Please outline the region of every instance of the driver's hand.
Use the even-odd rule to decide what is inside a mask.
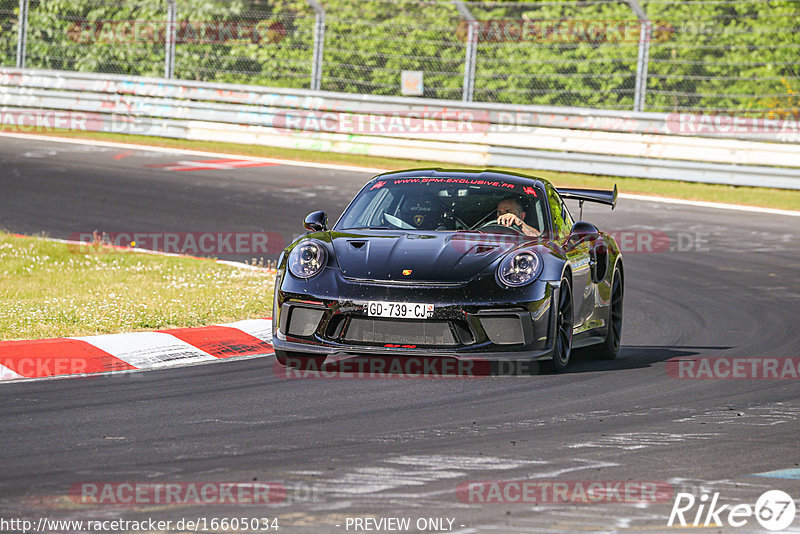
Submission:
[[[516,226],[520,228],[524,235],[535,237],[540,235],[539,231],[523,222],[520,218],[512,213],[505,213],[497,218],[497,223],[507,227]]]
[[[507,213],[500,215],[497,219],[498,224],[508,227],[515,225],[521,227],[523,223],[523,221],[513,213]]]

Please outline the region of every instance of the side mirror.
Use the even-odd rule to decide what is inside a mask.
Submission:
[[[600,238],[599,231],[595,225],[584,221],[578,221],[573,225],[569,238],[569,242],[572,244],[576,244],[587,241],[592,242]]]
[[[305,219],[303,224],[306,229],[312,232],[316,232],[323,231],[327,230],[327,216],[325,212],[321,211],[316,211],[307,215]]]

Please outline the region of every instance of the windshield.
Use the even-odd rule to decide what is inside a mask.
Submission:
[[[526,224],[540,231],[545,231],[545,208],[542,199],[543,194],[536,188],[513,183],[455,178],[413,178],[378,181],[363,190],[350,205],[336,226],[336,230],[363,228],[439,231],[459,231],[478,230],[488,232],[505,232],[507,228],[498,224],[497,217],[511,211]]]

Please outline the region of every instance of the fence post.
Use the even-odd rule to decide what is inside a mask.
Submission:
[[[311,90],[321,90],[321,83],[325,34],[325,10],[317,0],[307,0],[309,5],[315,10],[315,16],[312,67],[310,86]]]
[[[637,0],[627,0],[630,7],[634,12],[639,20],[640,24],[639,46],[637,62],[637,72],[635,85],[634,102],[634,111],[639,112],[644,111],[647,86],[647,76],[649,60],[649,51],[652,32],[652,24],[647,15],[640,5]]]
[[[176,34],[177,9],[176,0],[167,0],[168,4],[167,17],[167,24],[165,40],[166,45],[165,54],[165,62],[164,77],[171,80],[174,76],[175,56]]]
[[[28,15],[28,0],[19,0],[19,11],[18,34],[17,47],[16,64],[17,68],[25,68],[27,37]]]
[[[478,33],[477,29],[477,21],[462,0],[453,0],[455,6],[461,16],[467,23],[467,39],[465,57],[464,75],[462,93],[462,101],[469,102],[473,101],[474,83],[476,63]]]

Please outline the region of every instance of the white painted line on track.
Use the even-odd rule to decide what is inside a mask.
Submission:
[[[234,155],[239,158],[291,166],[379,174],[388,171],[383,169],[335,164],[307,162],[241,155],[230,153],[222,153],[173,148],[157,147],[137,144],[87,140],[28,134],[0,132],[0,137],[4,136],[14,138],[67,143],[86,145],[175,154],[184,154],[208,157],[226,158]],[[625,199],[683,205],[715,209],[721,209],[800,217],[800,211],[783,210],[752,206],[689,200],[667,197],[662,197],[620,193],[619,197]]]
[[[800,211],[794,211],[742,205],[680,199],[632,194],[620,193],[618,197],[632,200],[684,205],[709,208],[740,211],[752,212],[786,216],[800,217]]]

